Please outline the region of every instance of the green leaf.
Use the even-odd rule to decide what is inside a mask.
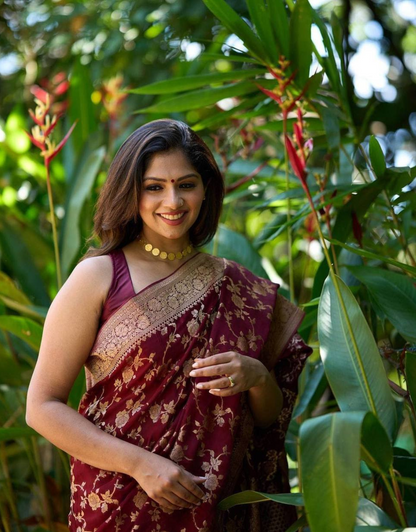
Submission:
[[[278,44],[275,40],[274,33],[272,27],[270,15],[268,7],[266,7],[264,0],[246,0],[250,15],[251,20],[255,26],[259,37],[264,45],[267,52],[267,56],[277,67],[280,55],[279,53]]]
[[[39,350],[42,334],[42,327],[37,323],[30,319],[18,316],[0,316],[0,329],[12,333],[22,339],[36,350]]]
[[[4,273],[0,271],[0,295],[4,296],[24,305],[30,305],[31,301],[27,297],[22,291],[18,289],[12,279]]]
[[[263,44],[257,37],[243,19],[223,0],[203,0],[208,9],[219,19],[224,26],[239,37],[250,52],[264,64],[265,60],[268,56]]]
[[[325,237],[325,239],[332,243],[336,244],[338,246],[342,247],[351,252],[367,258],[372,259],[390,264],[410,273],[416,276],[416,268],[406,264],[373,252],[349,245],[342,242],[338,240],[333,238],[329,238]]]
[[[71,119],[71,125],[78,118],[79,122],[75,128],[71,135],[71,141],[74,145],[77,153],[81,151],[83,145],[92,133],[97,130],[98,126],[97,120],[95,116],[96,109],[91,99],[91,95],[94,90],[91,78],[91,67],[81,64],[80,59],[76,60],[71,76],[71,81],[69,91],[69,98],[71,102],[69,109],[69,115]]]
[[[284,0],[268,0],[268,4],[271,24],[280,53],[287,59],[289,56],[289,21]]]
[[[373,526],[381,525],[386,526],[392,528],[398,525],[391,519],[389,515],[385,513],[382,509],[373,502],[368,499],[360,497],[359,501],[359,505],[356,518],[356,525],[360,525]]]
[[[248,78],[254,78],[258,75],[264,75],[267,71],[264,68],[258,69],[233,70],[229,72],[220,72],[181,77],[156,82],[134,89],[125,90],[125,92],[137,94],[151,94],[155,95],[162,94],[170,94],[202,87],[214,83],[219,83],[225,81],[233,81]]]
[[[371,412],[339,412],[309,419],[300,426],[300,459],[302,474],[305,505],[311,532],[344,532],[352,529],[355,523],[359,499],[358,494],[360,471],[360,458],[361,434],[378,425],[380,431],[384,431],[377,419]],[[385,432],[383,443],[389,448],[392,457],[391,447]],[[373,440],[372,449],[377,446],[377,441]]]
[[[161,101],[146,108],[140,109],[134,112],[134,114],[142,113],[171,112],[178,112],[201,108],[205,106],[214,104],[225,98],[243,95],[258,90],[254,83],[245,81],[217,88],[204,89],[184,94],[176,97]],[[265,80],[261,80],[263,85]]]
[[[324,284],[318,311],[318,333],[321,355],[329,383],[333,392],[342,411],[370,411],[378,417],[391,438],[395,435],[397,421],[394,402],[377,345],[365,318],[355,298],[345,283],[339,277],[335,275],[340,291],[338,295],[333,279],[329,275]]]
[[[38,433],[29,427],[9,427],[5,428],[0,428],[0,441],[5,441],[31,437],[38,436]]]
[[[261,62],[246,54],[241,52],[237,54],[235,53],[230,53],[227,55],[219,53],[209,52],[204,52],[197,57],[194,61],[197,62],[204,62],[211,63],[218,60],[224,61],[237,62],[241,62],[249,64],[251,63],[263,65],[263,61]]]
[[[60,235],[61,265],[63,277],[66,278],[71,266],[79,251],[81,245],[80,222],[80,217],[82,208],[85,202],[90,195],[98,173],[105,156],[105,147],[100,147],[94,150],[90,150],[90,143],[87,142],[83,154],[80,158],[79,163],[75,168],[74,177],[71,181],[70,189],[66,197],[65,208],[65,216],[62,222]]]
[[[254,248],[250,242],[242,235],[230,229],[224,225],[220,224],[216,235],[206,247],[208,252],[238,262],[246,267],[255,274],[265,278],[269,278],[261,263],[261,256]]]
[[[308,375],[308,379],[306,383],[305,388],[293,412],[292,418],[295,418],[301,415],[310,407],[311,403],[315,404],[314,398],[318,396],[320,398],[327,387],[327,380],[324,371],[323,363],[318,363],[313,369],[311,375]]]
[[[369,151],[371,163],[373,169],[377,177],[380,178],[384,176],[386,169],[386,164],[384,155],[380,145],[378,141],[374,135],[372,135],[369,142]]]
[[[409,342],[416,343],[416,289],[411,278],[405,275],[377,268],[366,266],[347,266],[352,274],[366,286],[372,297],[380,307],[387,318],[396,328],[403,337]]]
[[[338,118],[335,113],[332,112],[331,109],[323,105],[315,104],[319,113],[322,117],[324,127],[328,143],[328,147],[332,150],[339,149],[340,141],[340,126]]]
[[[303,495],[299,493],[270,494],[251,490],[247,490],[242,492],[234,494],[224,499],[217,505],[220,510],[227,510],[232,507],[237,505],[270,501],[270,500],[284,504],[300,506],[303,506]]]
[[[309,71],[312,60],[312,43],[311,36],[312,10],[309,4],[308,0],[298,0],[296,3],[290,19],[290,58],[292,70],[296,72],[295,81],[300,88],[303,88],[309,77]]]
[[[321,34],[322,38],[328,57],[324,59],[324,68],[332,87],[338,94],[340,85],[339,74],[338,69],[333,50],[332,43],[325,24],[318,14],[316,10],[312,10],[313,23],[317,26]]]
[[[37,233],[28,225],[22,224],[17,225],[14,219],[8,219],[0,211],[0,244],[5,257],[7,257],[8,266],[13,276],[19,283],[23,290],[35,304],[47,306],[51,303],[44,282],[37,265],[46,266],[48,258],[48,248]],[[41,255],[35,256],[35,248]]]

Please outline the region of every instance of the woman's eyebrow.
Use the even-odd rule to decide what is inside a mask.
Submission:
[[[143,182],[150,179],[163,182],[166,182],[167,180],[162,178],[154,177],[147,177],[145,178],[144,178]],[[192,177],[199,177],[199,176],[193,173],[191,173],[177,179],[177,181],[180,181],[187,178]]]

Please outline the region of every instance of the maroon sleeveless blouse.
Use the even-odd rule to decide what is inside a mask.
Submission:
[[[118,249],[108,253],[112,260],[113,270],[113,275],[112,280],[106,300],[103,306],[99,327],[101,328],[114,312],[135,295],[135,293],[125,255],[122,249]]]

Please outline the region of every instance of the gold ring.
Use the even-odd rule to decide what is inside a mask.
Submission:
[[[235,386],[235,383],[231,376],[227,376],[230,382],[230,386],[228,387],[232,387]]]

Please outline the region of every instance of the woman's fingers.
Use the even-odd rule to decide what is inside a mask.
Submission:
[[[182,506],[178,506],[172,503],[167,499],[163,497],[159,497],[156,501],[158,504],[164,508],[172,510],[180,510],[184,508]]]
[[[223,378],[216,379],[209,381],[196,383],[196,387],[199,389],[204,389],[221,388],[219,389],[230,387],[230,380],[226,377],[221,377]]]
[[[201,368],[194,369],[188,374],[192,377],[199,377],[206,376],[223,375],[232,372],[232,364],[230,363],[218,364],[220,365],[209,366]]]

